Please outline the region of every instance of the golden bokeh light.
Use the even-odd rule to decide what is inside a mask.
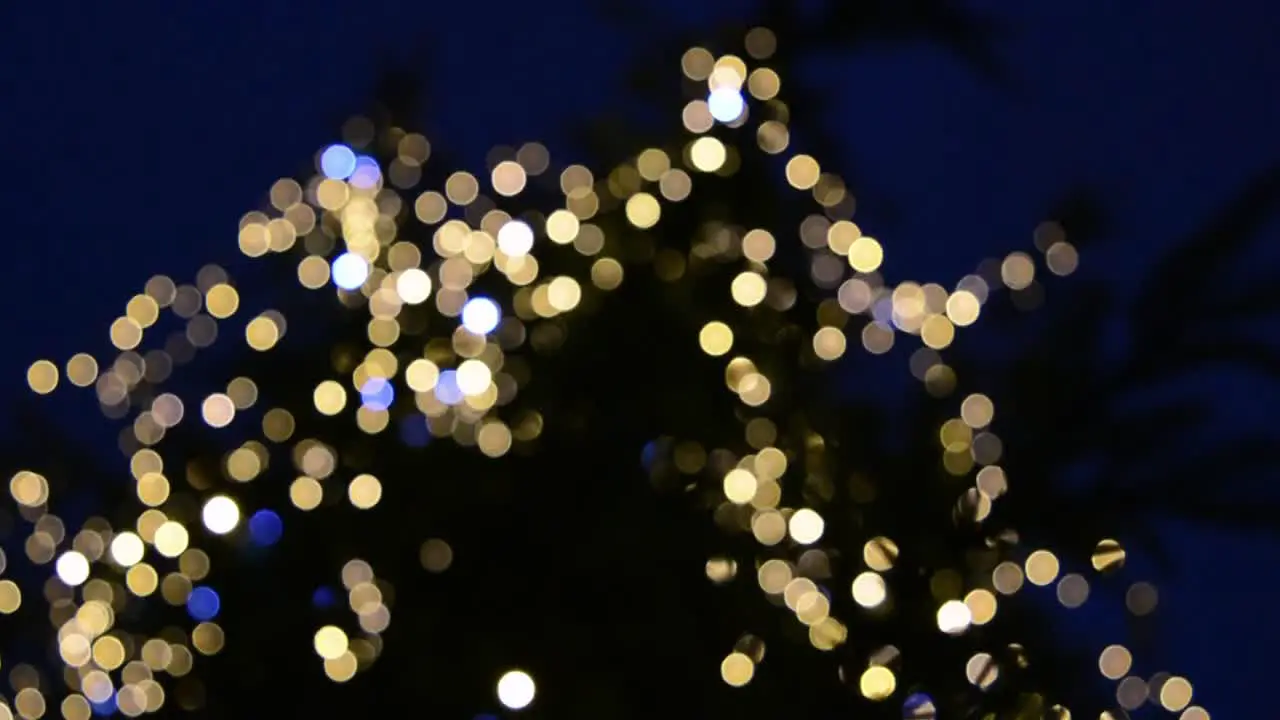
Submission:
[[[746,469],[736,468],[728,472],[724,477],[723,483],[725,496],[731,502],[741,505],[749,503],[757,491],[758,483],[756,476]]]
[[[1027,580],[1035,585],[1046,586],[1052,583],[1058,576],[1060,566],[1057,557],[1051,552],[1047,550],[1037,550],[1029,555],[1025,563],[1026,575]]]
[[[876,239],[866,236],[860,236],[850,244],[847,255],[850,266],[855,270],[862,273],[870,273],[878,270],[883,260],[884,255],[882,247]]]
[[[1125,559],[1125,551],[1118,541],[1111,539],[1104,539],[1099,541],[1091,557],[1091,563],[1094,569],[1100,572],[1112,572],[1123,566]]]
[[[980,626],[985,625],[993,619],[997,610],[997,601],[995,595],[983,588],[978,588],[968,593],[964,599],[964,603],[970,611],[972,624]]]
[[[804,190],[810,189],[817,184],[820,169],[818,163],[813,157],[806,155],[796,155],[789,160],[785,169],[787,182],[797,189]]]
[[[716,357],[725,355],[732,349],[733,341],[733,332],[727,324],[715,320],[704,325],[699,335],[699,343],[702,350],[709,355]]]
[[[441,573],[448,569],[453,563],[453,551],[450,545],[442,539],[432,538],[423,543],[420,550],[420,560],[423,567],[428,571],[434,573]]]
[[[690,163],[696,169],[702,172],[710,173],[719,170],[727,160],[727,151],[723,143],[712,137],[702,137],[695,141],[689,148]]]
[[[742,687],[748,684],[754,676],[755,664],[749,656],[740,652],[733,652],[726,656],[722,662],[720,670],[722,680],[731,687]]]
[[[834,327],[823,327],[814,334],[812,344],[815,355],[823,360],[833,361],[843,356],[847,348],[847,339],[842,331]]]
[[[382,496],[382,486],[379,480],[371,474],[361,474],[352,479],[348,487],[348,498],[353,506],[360,509],[370,509],[378,503]]]
[[[33,392],[43,395],[52,392],[57,386],[59,379],[58,367],[48,360],[38,360],[30,366],[27,372],[27,384]]]
[[[739,274],[733,281],[731,287],[731,294],[734,301],[744,307],[755,307],[764,301],[767,290],[767,283],[763,276],[758,273],[748,271]]]
[[[291,483],[289,490],[290,499],[294,506],[301,510],[307,511],[317,509],[323,497],[323,488],[316,479],[308,476],[300,476]]]
[[[887,699],[896,691],[896,678],[894,674],[888,667],[873,665],[864,671],[859,680],[859,690],[865,698],[875,701],[882,701]]]
[[[1185,709],[1190,704],[1193,694],[1193,688],[1189,681],[1182,677],[1175,676],[1167,679],[1160,687],[1158,698],[1161,706],[1170,712],[1179,712]]]
[[[638,228],[647,229],[656,225],[661,215],[661,209],[657,200],[650,194],[641,192],[630,197],[626,204],[626,215],[628,220]]]
[[[324,415],[335,415],[341,412],[346,404],[347,396],[345,388],[338,382],[331,380],[327,380],[318,384],[313,394],[313,400],[315,408]]]
[[[899,551],[897,544],[887,537],[878,537],[870,540],[865,543],[862,554],[863,560],[867,567],[878,572],[885,572],[893,568],[897,560]]]
[[[341,657],[347,650],[349,646],[349,640],[347,635],[341,628],[331,625],[323,627],[316,631],[313,640],[315,652],[322,658],[326,660],[335,660]]]

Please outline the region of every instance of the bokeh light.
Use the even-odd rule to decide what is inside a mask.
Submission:
[[[254,544],[260,546],[270,546],[278,542],[283,532],[283,523],[279,515],[270,509],[264,509],[258,511],[251,516],[248,525],[251,538]]]
[[[511,670],[502,675],[497,684],[497,693],[499,701],[507,708],[513,710],[520,710],[526,708],[533,702],[536,692],[536,688],[533,678],[527,673],[521,670]]]
[[[528,254],[533,247],[534,241],[534,233],[527,223],[517,220],[513,220],[503,225],[498,231],[497,238],[498,248],[507,255],[513,257],[520,257]]]
[[[306,379],[303,404],[292,404],[280,380],[306,369],[246,373],[196,396],[154,390],[225,335],[272,359],[294,316],[272,309],[244,316],[253,299],[220,265],[206,265],[188,283],[157,275],[108,318],[112,354],[36,360],[26,368],[26,386],[38,396],[86,388],[107,416],[121,421],[135,515],[119,523],[95,518],[77,529],[55,514],[60,478],[25,469],[10,476],[10,496],[30,531],[10,556],[53,572],[44,588],[0,579],[0,615],[18,614],[46,601],[71,692],[61,703],[15,668],[13,706],[25,720],[57,707],[65,717],[156,712],[172,693],[185,708],[197,657],[219,653],[237,628],[217,624],[223,599],[211,583],[225,577],[224,557],[278,560],[224,536],[239,528],[242,502],[308,516],[296,524],[303,544],[311,520],[340,536],[353,517],[372,518],[408,485],[395,471],[398,450],[448,441],[484,460],[534,455],[550,428],[583,427],[586,414],[523,393],[546,370],[541,358],[584,345],[576,318],[634,298],[626,290],[656,286],[678,315],[685,346],[712,370],[704,389],[732,406],[704,436],[647,434],[640,467],[656,488],[674,488],[706,507],[713,523],[744,541],[704,559],[706,580],[728,588],[741,579],[787,616],[798,642],[841,657],[840,677],[867,701],[885,701],[905,687],[904,718],[932,718],[938,709],[917,674],[926,664],[891,645],[864,646],[896,623],[923,622],[930,642],[967,645],[946,682],[968,679],[977,695],[1016,677],[1022,646],[986,647],[1009,606],[1036,587],[1047,587],[1065,609],[1089,604],[1093,577],[1062,570],[1076,560],[1047,549],[1023,550],[1015,530],[992,527],[994,509],[1018,476],[1001,465],[1005,452],[994,395],[972,392],[951,353],[1001,289],[1021,309],[1045,280],[1074,273],[1081,258],[1061,226],[1043,223],[1034,234],[1042,258],[1015,250],[953,283],[889,281],[885,245],[855,224],[853,190],[817,157],[797,151],[779,73],[756,63],[777,50],[773,31],[756,27],[745,35],[745,59],[692,47],[679,65],[692,86],[679,111],[683,134],[676,142],[639,149],[613,168],[555,165],[539,142],[494,150],[482,171],[423,172],[433,148],[424,136],[357,118],[316,158],[319,175],[274,182],[265,207],[242,216],[235,241],[244,256],[288,259],[287,275],[308,291],[338,287],[310,297],[349,311],[354,332],[316,353],[324,370]],[[903,556],[875,515],[910,493],[883,492],[888,479],[841,466],[853,442],[812,421],[806,398],[827,391],[801,374],[862,351],[881,356],[906,346],[910,373],[947,411],[927,433],[952,525],[932,539],[903,538]],[[310,580],[311,602],[330,624],[306,626],[324,678],[345,684],[379,658],[393,612],[416,611],[396,603],[395,578],[375,574],[369,561],[346,557],[340,578]],[[753,149],[778,159],[782,179],[812,206],[796,228],[753,217],[763,228],[680,209],[702,201],[702,189],[754,177]],[[1116,683],[1115,700],[1128,709],[1149,703],[1202,720],[1190,680],[1166,673],[1140,679],[1130,650],[1116,643],[1101,651],[1097,671]],[[482,564],[464,532],[444,538],[413,534],[424,581],[446,585]],[[762,638],[747,634],[717,653],[721,682],[744,689],[768,669]],[[148,638],[125,626],[147,602],[185,609],[195,625]],[[497,699],[511,711],[531,705],[537,688],[528,672],[512,669],[497,680]],[[280,542],[285,526],[276,510],[261,507],[247,519],[247,542],[260,549]],[[172,452],[164,437],[191,428],[223,446],[205,458]],[[1135,620],[1153,614],[1160,599],[1154,584],[1130,583],[1123,602]],[[1126,558],[1118,540],[1100,539],[1088,562],[1097,572],[1116,573]],[[601,373],[621,391],[645,379],[622,365]],[[774,259],[780,248],[799,253],[798,274]],[[527,190],[558,192],[563,195],[539,210]],[[642,309],[661,319],[661,302]],[[484,484],[482,472],[458,484]]]
[[[352,187],[364,190],[375,189],[381,182],[382,176],[380,167],[376,159],[366,156],[357,156],[355,166],[348,180]]]
[[[360,390],[363,406],[369,410],[384,411],[391,407],[395,397],[394,386],[386,379],[377,377],[367,379]]]
[[[487,335],[496,329],[501,319],[501,310],[497,303],[488,298],[478,297],[467,301],[462,310],[462,325],[470,332],[477,335]]]
[[[221,601],[217,593],[212,588],[205,586],[193,588],[187,599],[187,609],[192,618],[201,622],[212,620],[218,615],[221,605]]]
[[[90,566],[87,558],[78,551],[68,551],[59,556],[56,565],[56,571],[59,578],[69,586],[77,586],[82,584],[88,579],[90,572]]]
[[[955,635],[964,633],[969,627],[972,621],[972,611],[962,602],[954,600],[949,600],[940,607],[937,613],[937,624],[939,629],[948,634]]]
[[[724,123],[730,123],[738,119],[745,110],[745,103],[739,90],[729,87],[721,87],[711,91],[708,97],[707,102],[711,115],[718,121]]]
[[[370,268],[368,262],[357,254],[351,252],[347,252],[338,256],[332,263],[332,276],[334,284],[341,289],[351,291],[359,289],[369,277]]]
[[[356,155],[347,145],[335,144],[326,148],[321,152],[319,162],[321,171],[326,177],[336,180],[344,180],[351,176],[356,170]]]
[[[238,526],[240,519],[240,510],[237,504],[230,497],[222,495],[210,498],[204,505],[202,511],[202,519],[205,526],[211,533],[221,535],[229,533]]]

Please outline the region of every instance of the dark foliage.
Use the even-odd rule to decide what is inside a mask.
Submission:
[[[962,384],[948,399],[921,392],[891,409],[828,391],[841,375],[889,373],[888,361],[856,352],[821,370],[805,354],[821,294],[809,286],[803,249],[784,240],[771,271],[797,289],[796,306],[784,314],[763,307],[739,322],[735,352],[753,357],[775,382],[775,400],[758,414],[774,419],[798,480],[785,484],[784,505],[823,507],[830,564],[813,578],[831,590],[832,611],[849,626],[848,641],[828,654],[809,647],[802,624],[757,589],[753,561],[772,556],[714,511],[722,498],[716,473],[680,474],[664,459],[679,439],[742,453],[743,410],[723,385],[724,363],[701,354],[692,339],[707,320],[746,316],[725,291],[738,264],[692,261],[679,281],[661,281],[649,268],[658,251],[688,252],[710,222],[792,229],[813,207],[807,197],[781,191],[775,162],[747,147],[733,177],[699,179],[689,200],[668,207],[654,232],[629,229],[617,208],[605,208],[597,220],[609,238],[603,254],[625,260],[627,280],[612,294],[587,294],[581,312],[539,323],[544,341],[508,354],[508,367],[523,367],[531,379],[503,418],[538,412],[545,422],[541,437],[497,461],[440,439],[423,448],[408,448],[394,431],[368,436],[355,429],[350,412],[331,419],[306,411],[317,381],[346,377],[365,338],[365,318],[340,306],[329,292],[289,291],[273,301],[293,325],[278,350],[195,367],[212,386],[246,374],[262,389],[258,407],[290,407],[298,421],[295,438],[317,438],[335,447],[344,467],[328,482],[325,506],[312,513],[285,512],[285,539],[269,551],[205,541],[223,602],[228,648],[196,665],[205,689],[205,717],[268,717],[283,710],[314,717],[423,715],[468,718],[493,707],[493,681],[508,666],[528,668],[540,685],[529,718],[780,717],[902,717],[902,697],[928,691],[944,717],[1041,717],[1056,702],[1089,716],[1114,701],[1096,681],[1096,651],[1078,652],[1054,628],[1056,608],[1003,597],[996,621],[956,639],[938,632],[929,580],[936,569],[963,569],[967,585],[1023,544],[1053,548],[1068,565],[1085,568],[1099,538],[1114,537],[1160,556],[1156,521],[1170,513],[1201,522],[1275,530],[1276,509],[1239,486],[1267,466],[1274,433],[1170,448],[1170,438],[1195,431],[1207,411],[1197,398],[1174,397],[1136,407],[1125,398],[1215,363],[1232,363],[1272,379],[1280,369],[1275,349],[1246,331],[1223,335],[1214,318],[1275,312],[1270,292],[1203,297],[1182,289],[1244,254],[1280,200],[1279,174],[1267,172],[1157,265],[1129,321],[1135,335],[1123,363],[1100,358],[1098,328],[1118,307],[1103,285],[1063,279],[1033,324],[1004,297],[987,303],[978,333],[1015,344],[1012,360],[993,363],[977,340],[962,339],[945,355]],[[765,21],[783,40],[775,67],[785,74],[790,47],[847,48],[870,42],[935,41],[994,82],[1007,83],[985,22],[924,0],[910,3],[825,3],[818,16],[803,16],[791,2],[767,2]],[[326,681],[310,645],[322,624],[352,625],[347,607],[314,608],[317,586],[336,586],[343,562],[362,557],[393,586],[391,627],[376,663],[345,686]],[[966,391],[993,397],[1011,487],[984,524],[967,522],[966,481],[941,470],[937,431]],[[27,439],[10,452],[15,467],[39,467],[77,507],[64,516],[100,514],[120,524],[137,515],[128,482],[77,451],[76,441],[25,408]],[[253,414],[238,431],[213,431],[191,421],[170,432],[160,447],[173,476],[197,486],[217,476],[230,439],[257,421]],[[895,539],[900,559],[887,578],[895,601],[887,612],[867,613],[848,598],[863,542],[878,535]],[[247,508],[289,508],[287,486],[297,472],[288,445],[279,445],[265,474],[232,490]],[[1104,207],[1086,192],[1075,192],[1050,214],[1086,252],[1107,230]],[[765,639],[767,654],[750,686],[730,690],[717,677],[719,662],[745,632]],[[389,74],[376,117],[382,128],[413,128],[418,75]],[[615,117],[587,138],[606,167],[653,141],[651,129],[628,126]],[[872,705],[857,694],[857,675],[891,645],[900,689],[891,701]],[[804,120],[822,111],[817,98],[788,95],[797,134],[814,154],[835,155],[836,143]],[[357,471],[383,477],[384,499],[373,511],[346,508],[342,481]],[[430,576],[418,564],[417,547],[427,537],[447,537],[458,555],[450,571]],[[122,624],[138,634],[187,623],[179,611],[154,600]],[[963,665],[979,649],[992,653],[1002,678],[985,694],[965,681]],[[33,604],[2,626],[35,654],[47,627]],[[637,77],[638,98],[678,108],[679,89],[645,68]],[[566,248],[552,248],[541,261],[547,273],[583,277],[590,261]],[[295,254],[262,260],[265,285],[294,285]],[[737,578],[719,587],[706,580],[705,561],[721,554],[737,559]],[[513,213],[552,206],[553,181],[503,205]],[[196,495],[176,493],[166,513],[198,526]],[[422,186],[440,187],[448,154],[437,148]],[[430,250],[430,230],[407,222],[400,235]],[[440,336],[447,320],[424,313],[426,334]],[[481,279],[482,289],[507,302],[510,289]],[[404,358],[421,353],[421,337],[396,349]],[[1071,481],[1068,470],[1088,465],[1090,482]],[[899,415],[907,418],[903,437],[886,437]],[[854,480],[875,487],[873,500],[851,488]],[[392,416],[408,415],[412,398],[401,398]],[[658,50],[672,58],[685,46],[675,42]]]

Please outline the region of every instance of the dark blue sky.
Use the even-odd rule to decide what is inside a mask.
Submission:
[[[221,3],[35,4],[0,9],[0,139],[7,175],[0,203],[13,264],[7,281],[13,311],[6,316],[0,378],[16,393],[26,364],[39,355],[63,360],[76,350],[104,351],[107,324],[153,272],[189,279],[204,262],[234,258],[236,222],[277,176],[291,175],[347,115],[363,109],[382,59],[424,53],[431,62],[433,139],[477,167],[488,146],[543,139],[555,154],[564,144],[565,119],[612,102],[641,39],[598,23],[587,0],[540,5],[511,2],[438,3],[229,0]],[[1280,160],[1280,51],[1275,50],[1280,6],[1253,0],[1216,4],[1195,0],[973,2],[1005,25],[998,49],[1020,91],[1016,97],[982,81],[941,51],[921,45],[812,59],[802,76],[783,80],[823,90],[832,99],[826,120],[844,153],[830,164],[857,168],[860,181],[904,210],[891,227],[872,229],[889,246],[891,275],[950,283],[983,258],[1030,246],[1030,230],[1064,187],[1082,181],[1097,187],[1115,217],[1105,240],[1083,257],[1084,267],[1125,293],[1157,256],[1228,200],[1253,172]],[[1184,562],[1180,576],[1162,588],[1161,623],[1178,638],[1162,662],[1141,664],[1144,674],[1163,669],[1189,676],[1209,710],[1242,717],[1265,683],[1280,625],[1272,621],[1277,582],[1254,569],[1255,559],[1280,557],[1275,541],[1181,530],[1170,536]],[[1223,416],[1242,426],[1264,422],[1278,393],[1218,377]],[[678,0],[656,0],[676,27],[741,14],[740,3],[700,4],[697,18]],[[677,77],[676,57],[662,71]]]

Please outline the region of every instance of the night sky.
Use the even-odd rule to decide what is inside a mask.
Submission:
[[[476,171],[491,145],[543,140],[555,156],[573,152],[565,120],[613,103],[624,87],[618,78],[649,38],[602,23],[587,0],[541,5],[511,2],[440,3],[228,0],[220,3],[25,3],[0,9],[0,139],[6,171],[0,203],[11,262],[0,368],[6,398],[23,392],[23,371],[38,356],[62,361],[80,349],[105,356],[107,325],[152,273],[188,278],[204,263],[234,259],[236,222],[276,178],[294,174],[348,116],[365,109],[380,69],[397,58],[418,60],[431,81],[426,118],[432,141]],[[1082,275],[1106,279],[1123,299],[1135,298],[1145,269],[1240,191],[1253,174],[1280,161],[1280,51],[1275,50],[1280,6],[1253,0],[1215,5],[1196,0],[999,3],[969,2],[1000,21],[996,53],[1010,73],[1007,89],[974,73],[944,51],[919,43],[811,58],[795,81],[830,98],[825,123],[843,153],[829,164],[855,170],[869,204],[886,197],[898,209],[873,231],[893,249],[893,275],[949,284],[988,257],[1030,247],[1030,231],[1066,187],[1092,186],[1111,216],[1103,236],[1082,257]],[[1280,542],[1171,524],[1166,535],[1181,569],[1161,582],[1162,660],[1156,668],[1189,676],[1202,703],[1219,718],[1243,717],[1260,709],[1280,636],[1273,565]],[[1217,399],[1212,427],[1228,434],[1273,422],[1278,388],[1225,370],[1196,387],[1168,391],[1208,392]],[[654,1],[680,31],[749,16],[747,4]],[[61,403],[67,426],[95,438],[105,422],[89,404]],[[1276,265],[1279,219],[1268,227],[1252,268]],[[1121,353],[1129,332],[1119,309],[1115,326],[1102,329]],[[678,57],[653,71],[678,80]],[[1056,285],[1054,301],[1069,302],[1070,281]],[[1209,282],[1248,282],[1246,273]],[[1261,493],[1278,478],[1256,478]],[[1117,638],[1098,636],[1098,648]]]

